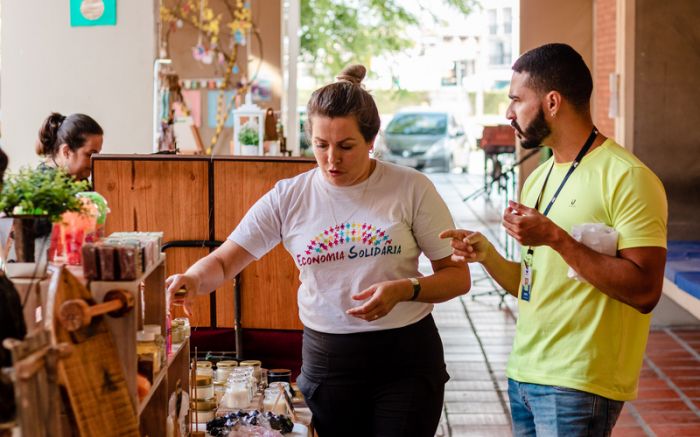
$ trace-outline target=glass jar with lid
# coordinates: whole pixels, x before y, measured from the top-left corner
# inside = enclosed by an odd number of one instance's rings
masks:
[[[161,365],[160,348],[155,342],[155,338],[154,334],[142,330],[137,332],[137,355],[140,362],[147,364],[152,368],[152,372],[146,372],[152,374],[144,376],[147,376],[151,382],[160,371]]]
[[[189,319],[186,317],[178,317],[173,320],[173,322],[175,322],[180,326],[182,327],[184,336],[186,338],[190,337],[191,333],[191,327]]]
[[[234,368],[238,367],[238,362],[234,360],[222,360],[217,363],[217,367],[215,375],[215,382],[221,382],[223,383],[227,381],[232,372]]]
[[[160,325],[154,324],[145,324],[144,327],[144,331],[148,333],[152,333],[154,336],[154,343],[159,347],[160,365],[161,367],[165,367],[167,363],[166,343],[165,339],[162,335],[162,330]]]
[[[256,384],[260,382],[261,380],[261,361],[257,360],[244,360],[246,361],[241,361],[239,365],[242,367],[249,367],[253,368],[253,377],[255,378]]]
[[[221,405],[226,408],[233,409],[242,409],[247,408],[251,400],[247,377],[240,375],[232,374],[228,382],[226,390],[221,401]]]
[[[215,381],[214,384],[214,397],[217,403],[218,404],[222,402],[222,399],[225,394],[226,390],[226,386],[227,387],[225,382],[219,382]]]
[[[179,344],[185,341],[186,337],[185,332],[185,328],[182,319],[175,319],[171,321],[171,340],[173,344]]]
[[[196,373],[199,377],[199,375],[208,376],[213,379],[213,372],[212,363],[209,361],[197,361],[196,364]]]
[[[206,423],[214,419],[215,415],[216,403],[214,399],[207,399],[205,400],[194,400],[191,405],[192,409],[192,420],[198,423]]]
[[[291,386],[289,383],[280,381],[276,381],[269,384],[269,388],[272,388],[276,390],[279,390],[279,386],[280,387],[285,390],[290,399],[294,398],[293,397]]]
[[[196,400],[205,400],[209,399],[214,398],[214,390],[212,377],[207,375],[203,375],[197,374],[195,379],[196,391],[194,394]]]
[[[281,390],[283,390],[279,385],[274,387],[270,387],[264,390],[263,407],[264,411],[269,412],[276,414],[287,414],[287,409],[285,400]]]
[[[268,384],[279,381],[284,382],[291,384],[291,369],[269,369],[267,373],[267,378]]]

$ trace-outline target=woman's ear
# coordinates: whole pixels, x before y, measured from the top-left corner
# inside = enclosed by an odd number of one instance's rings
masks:
[[[70,157],[71,150],[67,143],[62,143],[64,144],[59,145],[58,150],[56,155],[57,159],[58,157],[59,163],[64,163],[68,161]]]

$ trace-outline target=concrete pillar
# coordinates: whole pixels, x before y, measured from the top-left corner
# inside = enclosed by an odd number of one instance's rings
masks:
[[[569,44],[580,53],[590,69],[593,64],[593,0],[570,0],[565,2],[558,0],[520,0],[520,53],[547,43],[559,42]],[[520,174],[520,186],[539,163],[539,158],[535,156],[522,164]]]
[[[2,1],[2,32],[1,36],[2,74],[0,97],[3,148],[10,157],[10,168],[40,162],[33,149],[41,123],[53,110],[65,114],[84,112],[96,119],[105,131],[104,153],[147,153],[151,152],[152,96],[152,67],[156,52],[156,34],[157,0],[117,1],[117,26],[70,27],[70,1],[27,0],[17,1]]]
[[[664,183],[669,203],[669,239],[698,239],[700,235],[700,223],[697,218],[700,205],[700,132],[697,128],[700,118],[700,89],[697,85],[697,73],[700,69],[700,53],[697,48],[700,37],[700,3],[696,0],[680,0],[669,2],[661,2],[653,0],[636,0],[634,22],[626,24],[635,26],[634,45],[634,112],[632,116],[634,129],[633,152],[657,174]]]

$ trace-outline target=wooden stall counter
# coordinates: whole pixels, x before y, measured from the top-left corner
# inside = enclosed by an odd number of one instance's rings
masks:
[[[251,206],[281,179],[293,177],[316,166],[315,160],[309,158],[151,155],[96,155],[92,160],[94,188],[107,199],[111,212],[107,220],[107,234],[116,231],[163,231],[168,255],[168,273],[182,272],[199,259],[208,254],[218,242],[223,242],[237,225]],[[241,273],[239,287],[240,305],[236,305],[232,283],[227,284],[208,296],[198,298],[191,319],[192,327],[234,328],[236,323],[235,314],[240,311],[240,324],[247,329],[301,330],[295,294],[299,285],[297,269],[292,259],[282,247],[278,246],[260,260],[253,263]]]

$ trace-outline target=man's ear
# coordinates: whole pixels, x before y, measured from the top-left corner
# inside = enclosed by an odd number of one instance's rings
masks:
[[[561,108],[562,98],[561,94],[557,91],[550,91],[545,95],[544,102],[545,106],[545,110],[551,117],[555,117]]]

